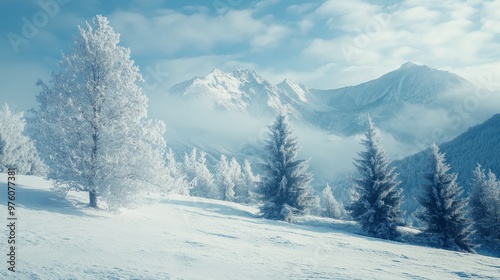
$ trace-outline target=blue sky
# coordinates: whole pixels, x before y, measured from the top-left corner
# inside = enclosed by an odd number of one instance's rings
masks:
[[[68,51],[79,25],[83,25],[98,13],[108,17],[110,24],[121,36],[121,45],[129,48],[146,81],[145,92],[149,97],[162,93],[172,85],[195,76],[204,76],[214,68],[231,71],[237,68],[251,68],[275,84],[288,77],[313,88],[334,88],[356,84],[376,78],[408,61],[454,72],[474,82],[488,75],[498,75],[500,68],[500,1],[455,0],[435,1],[381,1],[341,0],[323,1],[275,0],[253,1],[235,0],[183,1],[137,0],[123,1],[29,0],[25,1],[1,0],[0,15],[2,19],[0,45],[1,103],[9,102],[17,112],[36,105],[35,96],[39,90],[35,85],[38,78],[50,80],[50,72],[56,70],[62,51]],[[35,26],[30,30],[26,21]]]

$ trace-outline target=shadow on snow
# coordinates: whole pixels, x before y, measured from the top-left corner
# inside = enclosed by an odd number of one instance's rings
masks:
[[[76,207],[76,205],[50,190],[44,190],[27,188],[21,185],[16,185],[16,196],[15,200],[16,210],[21,208],[39,211],[45,211],[67,215],[82,216],[90,216],[89,214],[82,211]],[[6,195],[0,195],[0,204],[7,206],[7,199]],[[3,183],[0,183],[0,189],[7,190],[7,184]]]

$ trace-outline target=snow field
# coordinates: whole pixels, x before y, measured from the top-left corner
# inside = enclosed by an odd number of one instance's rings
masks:
[[[50,182],[38,177],[19,175],[17,190],[17,207],[18,226],[17,230],[18,260],[15,275],[7,271],[5,251],[0,271],[0,278],[5,279],[463,279],[500,279],[500,259],[477,255],[460,253],[381,240],[358,235],[353,224],[323,218],[305,217],[297,225],[257,218],[257,208],[213,200],[175,195],[133,210],[125,210],[118,214],[108,213],[101,210],[93,210],[86,207],[87,197],[85,193],[70,192],[64,199],[50,191]],[[1,195],[0,203],[5,211],[0,210],[0,218],[6,221],[6,195]],[[6,189],[7,175],[0,172],[0,188]],[[1,248],[5,248],[7,231],[4,226]]]

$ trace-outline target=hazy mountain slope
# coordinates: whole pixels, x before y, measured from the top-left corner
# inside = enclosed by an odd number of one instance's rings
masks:
[[[482,279],[498,279],[500,275],[500,259],[410,245],[365,237],[349,232],[354,227],[348,223],[328,219],[310,218],[299,225],[256,218],[256,208],[225,202],[177,196],[118,214],[111,214],[90,209],[85,206],[85,194],[70,192],[66,198],[59,197],[49,190],[50,182],[36,177],[19,176],[17,190],[17,211],[19,226],[17,230],[17,262],[15,275],[8,272],[4,260],[0,274],[1,279],[242,279]],[[5,189],[7,175],[0,173],[0,186]],[[5,210],[6,204],[5,196],[0,196],[0,203]],[[2,211],[3,220],[8,211]]]
[[[329,90],[310,90],[315,96],[325,104],[329,106],[328,110],[320,114],[318,125],[331,131],[349,135],[363,131],[366,123],[366,115],[370,114],[384,130],[391,130],[391,127],[385,125],[386,122],[396,117],[405,105],[421,105],[428,108],[443,107],[437,100],[442,96],[450,92],[462,90],[472,85],[464,79],[452,73],[414,64],[408,61],[398,69],[388,73],[376,79],[358,85]],[[391,131],[397,135],[400,131]]]
[[[427,66],[420,66],[410,62],[407,62],[398,69],[388,73],[376,79],[354,86],[344,87],[339,89],[329,90],[315,90],[315,94],[321,95],[326,100],[328,105],[335,111],[344,111],[363,110],[384,103],[388,104],[393,103],[404,102],[424,104],[435,100],[440,93],[463,85],[468,83],[466,80],[452,73],[431,68]]]
[[[458,173],[458,183],[463,186],[466,192],[468,191],[469,183],[473,170],[479,162],[486,170],[490,169],[496,174],[500,176],[500,114],[496,114],[483,123],[470,128],[465,132],[452,140],[439,145],[441,151],[445,153],[447,161],[451,166],[451,171]],[[420,193],[419,187],[423,181],[421,173],[426,171],[428,167],[428,158],[430,155],[428,149],[420,152],[393,163],[400,175],[409,211],[414,211],[418,206],[416,198]]]

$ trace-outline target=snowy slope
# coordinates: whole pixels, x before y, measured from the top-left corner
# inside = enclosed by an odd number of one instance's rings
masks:
[[[495,258],[447,251],[368,238],[344,230],[351,228],[340,223],[309,225],[295,225],[256,218],[256,208],[212,200],[175,196],[132,210],[126,210],[119,214],[111,214],[85,208],[84,195],[79,193],[71,193],[64,199],[49,191],[50,183],[37,177],[19,176],[17,189],[18,243],[16,275],[9,273],[3,260],[0,272],[1,279],[500,279],[500,260]],[[7,174],[0,174],[0,185],[5,191]],[[6,199],[2,194],[0,203],[5,210]],[[1,211],[4,222],[7,211]],[[5,237],[1,249],[5,250]],[[3,236],[7,234],[4,227]]]

